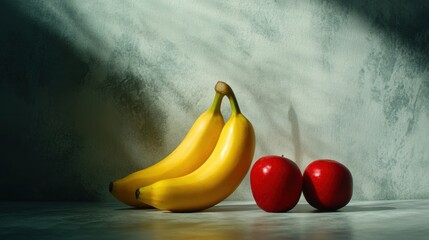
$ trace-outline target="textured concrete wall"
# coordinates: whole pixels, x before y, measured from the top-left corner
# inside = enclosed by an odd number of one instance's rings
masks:
[[[0,199],[111,199],[106,187],[111,180],[158,161],[176,146],[198,115],[208,107],[212,101],[214,84],[219,80],[227,81],[234,89],[243,112],[254,123],[257,139],[255,158],[269,154],[282,154],[296,161],[302,169],[315,158],[335,158],[349,167],[355,179],[354,199],[400,199],[429,197],[429,38],[428,2],[421,1],[234,1],[222,3],[211,1],[17,1],[0,2],[1,156],[2,162]],[[248,176],[230,199],[251,199]],[[228,116],[228,104],[224,104],[223,111]]]

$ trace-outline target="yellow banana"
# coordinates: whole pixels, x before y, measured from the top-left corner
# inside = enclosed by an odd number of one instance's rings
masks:
[[[255,146],[255,136],[253,126],[240,111],[239,107],[232,89],[226,83],[220,82],[221,86],[216,90],[228,96],[231,106],[232,113],[230,118],[226,123],[222,131],[216,146],[211,155],[203,165],[192,173],[181,177],[162,180],[148,186],[140,188],[136,191],[136,198],[146,204],[162,210],[167,210],[175,212],[190,212],[203,210],[217,204],[229,196],[239,185],[249,170],[253,158]]]
[[[149,185],[157,181],[164,179],[182,176],[192,172],[201,166],[209,157],[215,147],[218,140],[224,124],[224,119],[220,110],[221,103],[224,95],[218,91],[216,91],[214,100],[210,108],[199,116],[185,137],[176,149],[159,162],[149,167],[131,174],[110,184],[109,189],[112,194],[120,201],[131,206],[138,207],[147,207],[147,205],[135,198],[135,193],[138,188]],[[215,89],[219,87],[217,83]]]

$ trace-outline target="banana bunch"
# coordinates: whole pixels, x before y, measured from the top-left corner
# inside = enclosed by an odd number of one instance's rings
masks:
[[[211,107],[199,116],[180,144],[168,155],[164,159],[149,167],[133,173],[119,180],[110,183],[109,190],[118,200],[126,204],[134,207],[143,208],[148,206],[142,202],[137,200],[135,196],[135,192],[138,188],[152,184],[160,180],[183,176],[194,171],[202,165],[210,155],[215,147],[224,125],[224,119],[220,110],[221,104],[224,94],[220,93],[217,90]]]
[[[110,191],[118,200],[135,207],[153,207],[174,212],[188,212],[204,210],[217,204],[229,196],[239,185],[249,170],[253,158],[255,146],[255,134],[251,123],[241,112],[234,93],[228,84],[219,81],[215,87],[216,94],[212,106],[199,117],[183,140],[174,151],[165,158],[152,166],[129,175],[110,184]],[[220,109],[221,101],[224,96],[228,97],[231,107],[231,116],[225,124]]]

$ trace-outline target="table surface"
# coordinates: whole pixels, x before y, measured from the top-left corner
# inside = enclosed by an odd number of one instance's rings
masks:
[[[252,202],[225,201],[216,206],[201,212],[191,213],[174,213],[152,209],[133,209],[116,202],[0,202],[0,239],[181,239],[337,239],[429,239],[429,200],[397,200],[393,201],[353,201],[343,208],[335,212],[317,212],[305,202],[300,202],[293,210],[283,213],[268,213],[261,210]]]

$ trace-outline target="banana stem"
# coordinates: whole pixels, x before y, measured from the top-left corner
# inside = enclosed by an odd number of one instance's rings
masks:
[[[222,101],[224,95],[220,93],[216,92],[213,102],[210,108],[209,107],[209,111],[215,112],[220,111],[220,109]]]
[[[236,115],[241,113],[240,108],[238,104],[237,100],[233,91],[231,87],[227,84],[224,82],[220,81],[216,84],[215,88],[216,92],[220,94],[225,95],[227,96],[230,102],[232,114]]]

